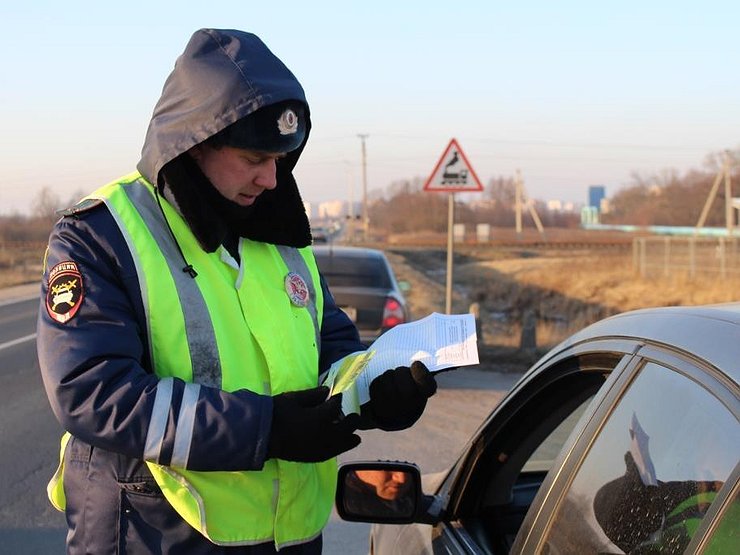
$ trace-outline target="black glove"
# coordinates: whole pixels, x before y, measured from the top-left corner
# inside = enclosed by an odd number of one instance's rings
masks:
[[[355,414],[343,417],[341,409],[341,395],[336,395],[326,400],[329,390],[326,386],[316,388],[279,394],[273,398],[272,426],[267,451],[267,457],[300,462],[319,462],[327,460],[360,444],[360,437],[353,433],[359,425],[359,415]]]
[[[422,362],[414,361],[410,367],[403,366],[387,370],[371,382],[369,390],[370,400],[361,407],[361,418],[360,427],[364,429],[377,428],[387,431],[394,431],[401,430],[411,427],[421,416],[426,406],[427,400],[436,392],[437,384],[432,374]]]

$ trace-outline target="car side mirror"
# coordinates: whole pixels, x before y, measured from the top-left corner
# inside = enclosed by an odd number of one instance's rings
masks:
[[[421,476],[418,468],[415,464],[403,462],[363,461],[343,464],[339,466],[336,499],[337,514],[344,520],[351,521],[401,524],[417,522],[422,505]]]

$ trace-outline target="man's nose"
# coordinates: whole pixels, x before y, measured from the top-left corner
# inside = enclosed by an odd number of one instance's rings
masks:
[[[398,483],[404,483],[407,481],[407,477],[405,472],[393,472],[392,477],[393,480]]]
[[[265,160],[260,166],[259,172],[255,181],[256,184],[266,189],[273,189],[277,186],[276,173],[276,160],[272,159]]]

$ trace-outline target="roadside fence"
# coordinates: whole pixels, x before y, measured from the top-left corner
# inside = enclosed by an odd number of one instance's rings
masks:
[[[700,274],[716,276],[723,279],[740,277],[740,240],[736,237],[718,237],[714,238],[662,236],[663,237],[641,237],[633,239],[633,269],[642,277],[670,276],[680,273],[692,278]]]

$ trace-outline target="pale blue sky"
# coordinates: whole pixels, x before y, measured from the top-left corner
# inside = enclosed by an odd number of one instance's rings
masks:
[[[481,180],[521,170],[530,197],[584,201],[589,184],[605,184],[610,195],[629,181],[632,170],[647,175],[668,169],[702,168],[706,154],[740,146],[739,4],[731,1],[498,2],[494,0],[469,2],[394,1],[172,2],[1,1],[0,10],[3,32],[0,36],[0,110],[3,181],[0,187],[0,213],[26,211],[42,186],[53,186],[64,200],[77,190],[88,191],[134,169],[151,112],[165,79],[193,31],[201,27],[239,28],[257,33],[301,80],[312,108],[313,134],[296,171],[305,201],[361,198],[360,133],[368,134],[368,189],[384,188],[393,180],[429,175],[450,139],[456,137]]]

